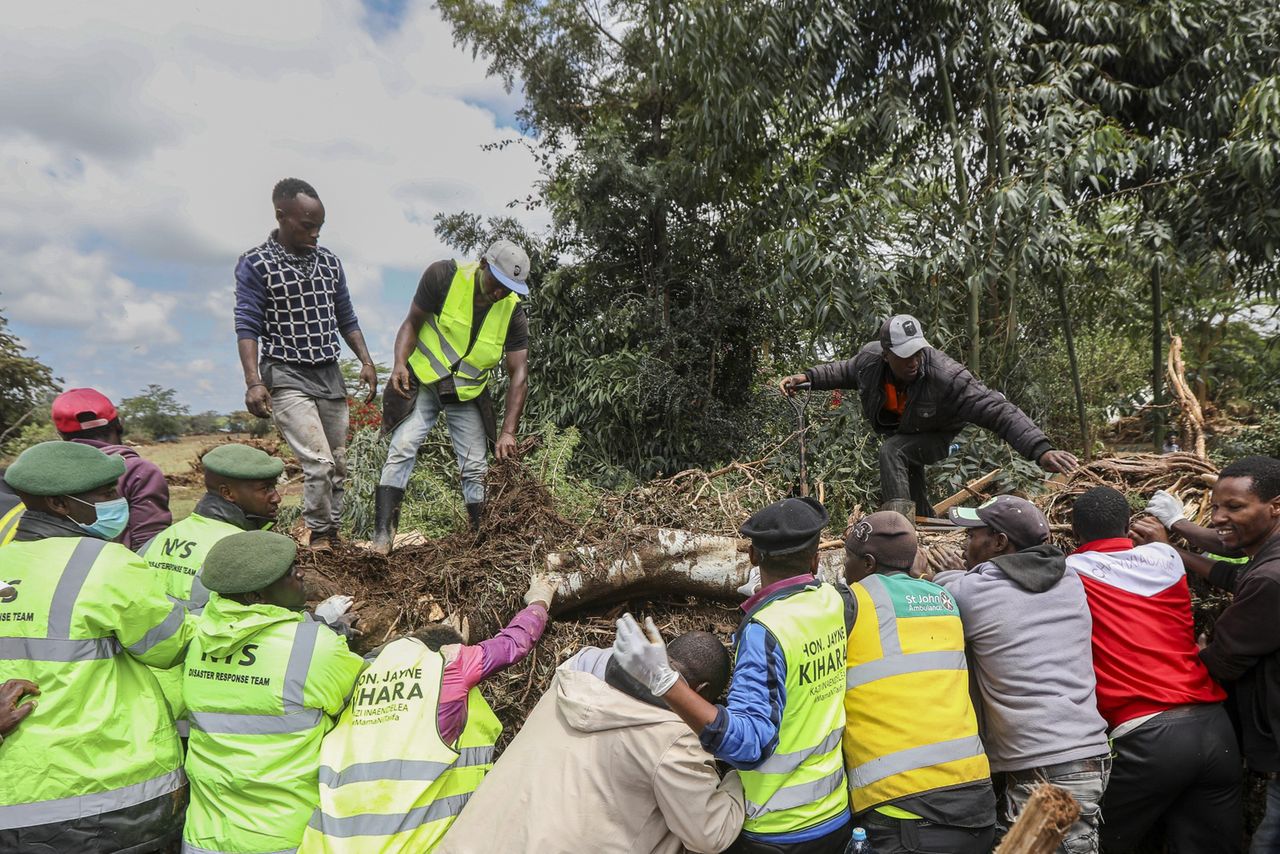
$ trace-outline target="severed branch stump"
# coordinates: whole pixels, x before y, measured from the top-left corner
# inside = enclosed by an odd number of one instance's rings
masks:
[[[996,854],[1051,854],[1059,848],[1066,832],[1080,814],[1080,807],[1073,797],[1063,789],[1044,782],[1034,788],[1027,804],[1015,823],[996,850]]]

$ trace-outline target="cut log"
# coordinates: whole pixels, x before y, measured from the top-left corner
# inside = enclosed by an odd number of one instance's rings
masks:
[[[597,548],[590,546],[547,555],[546,570],[560,579],[552,613],[561,614],[589,605],[595,607],[636,597],[670,594],[689,594],[711,599],[739,602],[743,597],[737,589],[748,581],[751,568],[743,540],[673,529],[658,529],[643,533],[643,543],[621,557],[603,556]],[[843,571],[843,551],[828,551],[820,556],[820,576],[834,581]]]
[[[985,500],[986,496],[980,490],[991,483],[1001,472],[1002,468],[998,468],[963,485],[961,489],[957,492],[934,505],[934,516],[944,517],[949,509],[969,499],[978,498]]]
[[[1059,848],[1065,834],[1080,813],[1080,806],[1068,792],[1059,787],[1044,782],[1034,788],[1025,807],[1009,832],[996,850],[996,854],[1051,854]]]
[[[1176,396],[1182,415],[1182,438],[1185,450],[1194,450],[1195,455],[1202,460],[1207,459],[1205,437],[1204,433],[1205,419],[1199,400],[1189,386],[1185,378],[1185,369],[1181,355],[1183,344],[1180,336],[1174,334],[1171,338],[1167,360],[1167,373],[1170,385]]]

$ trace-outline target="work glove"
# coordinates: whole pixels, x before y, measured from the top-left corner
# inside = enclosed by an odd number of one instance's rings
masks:
[[[317,605],[314,610],[315,616],[324,622],[331,624],[337,622],[339,618],[350,610],[354,602],[353,597],[345,595],[336,595],[328,598]]]
[[[641,683],[655,696],[661,696],[668,692],[679,678],[679,674],[671,668],[665,644],[651,617],[647,617],[643,632],[630,612],[617,621],[617,633],[613,647],[613,659],[630,675]]]
[[[758,566],[752,566],[749,571],[747,582],[737,588],[737,592],[743,596],[748,598],[755,594],[759,589],[761,583],[760,570]]]
[[[1174,495],[1163,490],[1158,490],[1153,495],[1145,508],[1146,512],[1160,521],[1167,529],[1171,529],[1174,523],[1184,518],[1185,510],[1184,503]]]
[[[535,602],[542,602],[549,608],[553,601],[558,588],[560,579],[554,576],[539,574],[531,577],[529,587],[522,598],[527,607]]]

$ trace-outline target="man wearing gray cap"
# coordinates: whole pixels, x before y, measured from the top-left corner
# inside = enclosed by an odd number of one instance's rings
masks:
[[[1080,804],[1081,814],[1066,833],[1060,852],[1098,852],[1099,804],[1109,778],[1111,763],[1106,724],[1097,709],[1091,641],[1092,623],[1082,582],[1058,548],[1049,542],[1050,527],[1042,511],[1024,499],[1002,494],[975,508],[955,508],[948,513],[951,521],[966,528],[965,571],[943,571],[933,579],[950,593],[960,609],[971,670],[982,703],[981,733],[993,774],[1004,780],[1004,818],[1012,824],[1037,784],[1045,780],[1066,789]]]
[[[1056,449],[1030,418],[1004,396],[980,383],[966,368],[929,344],[918,319],[902,313],[883,322],[877,340],[867,343],[854,358],[821,365],[780,380],[782,393],[793,396],[799,385],[807,383],[814,389],[857,389],[864,414],[874,431],[883,437],[879,455],[882,509],[895,510],[907,516],[933,516],[933,507],[928,495],[924,466],[944,460],[955,437],[968,422],[993,431],[1025,457],[1051,472],[1070,472],[1079,464],[1071,453]]]
[[[396,339],[389,394],[384,394],[383,430],[391,433],[390,447],[376,493],[374,552],[390,553],[402,500],[420,446],[443,410],[461,474],[463,496],[472,529],[478,529],[484,508],[487,443],[492,440],[498,460],[516,454],[516,435],[528,388],[528,321],[519,297],[528,294],[529,257],[524,250],[509,240],[498,240],[489,247],[480,262],[437,261],[426,269]],[[509,379],[501,434],[497,433],[487,389],[491,371],[503,361]]]
[[[878,854],[903,854],[914,851],[946,851],[955,854],[984,854],[992,849],[996,806],[988,766],[971,697],[961,614],[953,598],[941,587],[910,574],[919,550],[915,527],[898,512],[882,511],[868,515],[852,526],[845,543],[845,575],[854,618],[848,642],[843,747],[855,823],[863,827]]]

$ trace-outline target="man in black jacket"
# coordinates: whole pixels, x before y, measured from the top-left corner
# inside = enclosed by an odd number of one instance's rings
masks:
[[[919,321],[909,315],[896,315],[882,324],[878,340],[866,344],[854,358],[817,366],[780,380],[781,391],[790,397],[799,385],[808,382],[813,389],[857,389],[864,414],[876,432],[883,436],[879,457],[883,508],[908,515],[934,516],[923,467],[945,458],[957,433],[969,422],[993,431],[1028,459],[1034,460],[1048,472],[1070,472],[1079,464],[1071,453],[1056,449],[1029,417],[1003,395],[984,386],[964,366],[927,344]]]
[[[1200,637],[1200,657],[1214,679],[1233,687],[1230,699],[1238,713],[1246,766],[1269,777],[1265,815],[1253,835],[1251,851],[1280,851],[1280,740],[1280,582],[1280,459],[1251,455],[1224,467],[1211,493],[1212,524],[1225,550],[1242,552],[1250,558],[1246,564],[1223,561],[1179,549],[1185,568],[1217,587],[1234,594],[1231,602],[1214,623],[1212,642]],[[1163,526],[1151,518],[1134,522],[1134,536],[1139,541],[1167,541]]]

